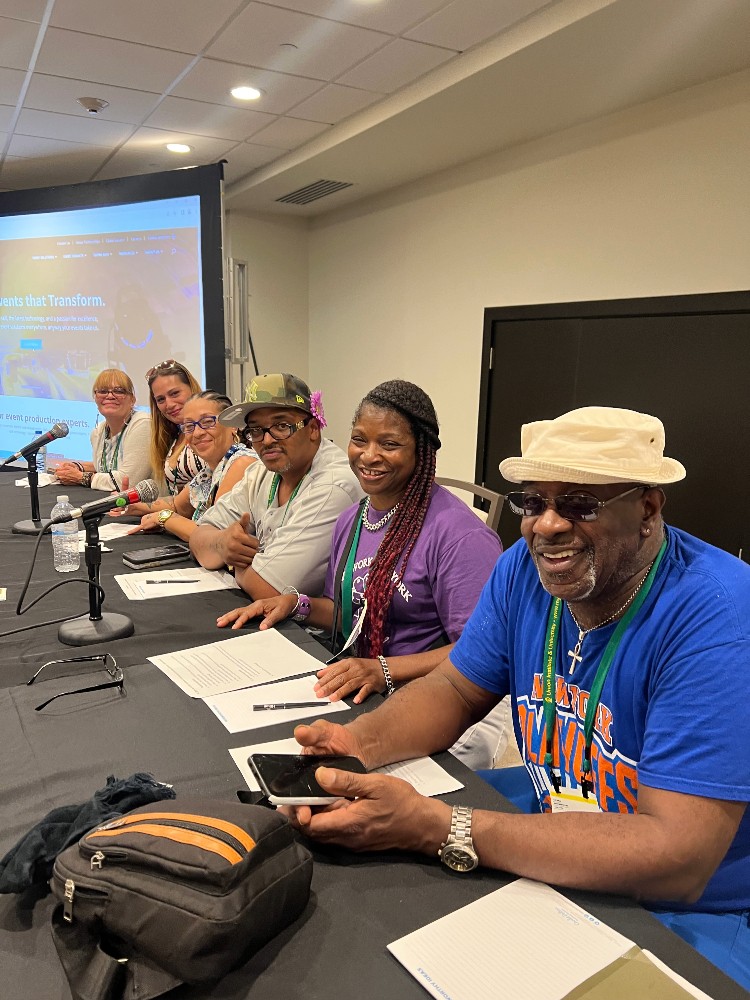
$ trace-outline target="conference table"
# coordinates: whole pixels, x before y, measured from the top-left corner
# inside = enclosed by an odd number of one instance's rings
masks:
[[[112,775],[121,778],[142,770],[174,786],[178,798],[197,796],[235,800],[237,790],[247,787],[227,750],[292,735],[290,724],[231,735],[202,701],[190,698],[146,658],[229,637],[215,627],[216,616],[244,602],[241,592],[227,590],[129,602],[114,580],[115,573],[130,572],[121,564],[124,551],[156,544],[154,535],[137,535],[105,543],[113,550],[102,553],[101,580],[106,596],[103,609],[130,615],[135,623],[135,635],[103,645],[74,648],[59,643],[56,625],[46,625],[2,638],[0,665],[0,744],[3,758],[0,785],[0,857],[53,807],[86,801]],[[436,859],[399,853],[360,854],[309,844],[315,860],[310,902],[300,918],[236,970],[214,985],[184,985],[169,993],[170,1000],[271,1000],[350,1000],[419,1000],[428,994],[385,949],[388,943],[507,884],[514,877],[483,869],[464,875],[450,872]],[[0,995],[3,1000],[71,1000],[49,929],[53,898],[40,890],[0,897]],[[87,586],[81,583],[63,586],[19,618],[14,611],[36,542],[33,536],[11,534],[11,524],[29,516],[29,491],[13,485],[23,472],[0,472],[0,587],[6,588],[6,600],[0,603],[0,633],[88,611]],[[747,997],[745,991],[633,901],[564,889],[565,894],[641,946],[717,1000]],[[101,679],[90,664],[75,665],[29,687],[25,682],[47,660],[107,650],[115,655],[125,674],[125,694],[110,689],[58,700],[39,714],[33,709],[43,697]],[[465,787],[443,798],[448,802],[509,811],[515,808],[447,752],[435,759]],[[53,571],[50,538],[42,538],[27,601],[63,577]],[[324,646],[293,622],[283,623],[281,633],[322,662],[327,655]],[[47,517],[58,493],[67,492],[75,504],[92,500],[92,491],[52,485],[40,490],[41,515]],[[335,716],[341,722],[378,707],[378,696]],[[74,577],[86,578],[84,563]],[[506,995],[498,981],[497,997]],[[570,844],[571,852],[586,846]]]

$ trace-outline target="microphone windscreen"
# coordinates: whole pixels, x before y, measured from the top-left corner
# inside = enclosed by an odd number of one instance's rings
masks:
[[[63,421],[54,424],[50,432],[53,438],[58,439],[67,436],[69,433],[69,426]]]
[[[158,499],[159,493],[157,485],[154,480],[149,479],[140,482],[136,484],[135,489],[139,496],[141,502],[149,503]]]

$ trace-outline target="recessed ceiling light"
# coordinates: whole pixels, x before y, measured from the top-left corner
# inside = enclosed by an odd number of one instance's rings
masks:
[[[180,143],[167,143],[166,148],[171,152],[184,154],[192,151],[192,147],[186,144]]]
[[[235,98],[241,100],[258,100],[262,95],[262,91],[252,86],[239,86],[231,89],[231,95]]]

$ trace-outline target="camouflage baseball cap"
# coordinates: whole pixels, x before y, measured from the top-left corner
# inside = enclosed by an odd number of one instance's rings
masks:
[[[310,389],[304,381],[293,375],[286,373],[256,375],[246,387],[244,402],[227,408],[219,416],[220,423],[237,428],[245,426],[247,415],[257,409],[271,407],[298,409],[312,415]]]

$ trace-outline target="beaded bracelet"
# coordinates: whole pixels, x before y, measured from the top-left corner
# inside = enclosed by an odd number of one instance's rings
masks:
[[[92,483],[93,473],[89,472],[83,472],[81,480],[80,485],[84,487],[90,488]]]
[[[394,693],[395,689],[387,662],[386,658],[382,655],[378,655],[377,658],[382,668],[386,684],[386,698]]]

